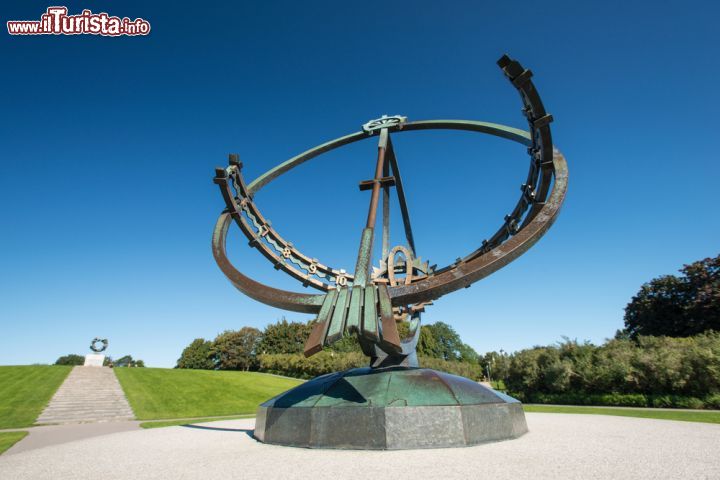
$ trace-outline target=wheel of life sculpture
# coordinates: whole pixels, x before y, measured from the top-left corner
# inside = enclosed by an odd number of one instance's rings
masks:
[[[566,193],[568,172],[564,157],[553,146],[550,128],[552,116],[547,113],[531,79],[533,73],[504,55],[497,63],[520,94],[529,132],[497,124],[468,120],[436,120],[410,121],[404,116],[386,116],[363,124],[362,130],[330,141],[302,153],[279,165],[247,184],[242,175],[242,166],[237,155],[231,154],[228,167],[216,169],[215,183],[219,186],[226,205],[216,224],[212,240],[213,253],[218,266],[237,289],[254,299],[272,306],[293,311],[317,314],[317,320],[304,349],[305,356],[310,356],[348,334],[356,335],[364,353],[369,356],[373,367],[398,366],[417,366],[415,351],[420,329],[420,314],[428,304],[446,294],[468,286],[503,267],[529,249],[549,228],[556,218]],[[470,131],[497,136],[525,145],[529,156],[529,170],[516,204],[505,217],[498,230],[475,249],[442,268],[432,267],[417,254],[401,175],[391,136],[409,131],[433,129]],[[363,229],[354,273],[329,266],[312,255],[301,252],[289,241],[284,239],[261,213],[255,198],[262,188],[281,175],[322,154],[369,137],[378,138],[378,151],[373,178],[359,183],[360,191],[371,191],[367,221]],[[260,283],[243,274],[231,264],[226,255],[226,237],[232,221],[236,223],[249,240],[274,266],[300,281],[304,286],[320,290],[318,294],[299,293],[277,289]],[[390,188],[396,189],[407,244],[392,247],[388,244]],[[371,268],[378,204],[382,196],[382,256],[378,266]],[[409,338],[400,339],[397,326],[399,321],[410,321]]]
[[[108,340],[103,338],[95,337],[92,341],[90,347],[91,350],[96,353],[100,353],[106,350],[108,345]],[[100,343],[100,346],[96,345]]]

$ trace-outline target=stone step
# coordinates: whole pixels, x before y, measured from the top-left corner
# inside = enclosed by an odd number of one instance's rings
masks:
[[[80,366],[73,369],[35,423],[79,423],[118,420],[127,420],[134,419],[134,414],[112,369],[105,367],[84,367]]]
[[[38,419],[37,423],[59,423],[65,421],[89,421],[97,419],[114,419],[121,418],[129,420],[133,420],[135,416],[126,414],[125,415],[119,414],[114,415],[88,415],[66,416],[53,416],[43,417]]]
[[[49,414],[57,414],[90,413],[98,413],[127,412],[133,412],[130,408],[124,406],[122,407],[108,407],[88,408],[84,408],[74,409],[68,408],[48,409],[44,411],[42,415]]]
[[[132,415],[132,411],[120,410],[115,411],[95,411],[73,412],[49,412],[46,414],[41,415],[40,419],[44,418],[53,417],[82,417],[111,416],[124,415],[122,416]]]
[[[119,422],[124,421],[131,421],[135,418],[131,416],[122,416],[120,417],[101,417],[91,418],[87,417],[85,418],[69,418],[49,419],[36,422],[37,426],[55,424],[74,424],[97,423]]]
[[[94,410],[113,409],[124,408],[129,409],[129,406],[127,404],[115,403],[100,403],[91,405],[87,404],[81,404],[75,405],[69,404],[57,405],[53,405],[46,408],[47,411],[54,410]]]
[[[120,402],[125,403],[124,399],[119,399],[117,394],[113,396],[95,397],[91,398],[85,397],[69,397],[55,398],[60,403],[88,404],[102,402]]]
[[[45,417],[37,420],[37,424],[59,423],[70,422],[87,422],[103,420],[105,421],[121,419],[126,420],[133,420],[135,416],[129,415],[119,415],[97,416],[89,416],[85,415],[83,416],[77,416],[69,417],[65,416],[59,417]]]

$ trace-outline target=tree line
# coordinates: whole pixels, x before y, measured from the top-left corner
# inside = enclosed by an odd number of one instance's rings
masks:
[[[418,355],[421,366],[445,371],[474,379],[492,381],[496,387],[527,402],[701,408],[720,408],[720,265],[719,257],[704,259],[682,267],[678,276],[670,275],[658,277],[643,285],[627,305],[624,318],[625,328],[601,345],[567,339],[555,345],[533,347],[513,353],[489,352],[481,356],[465,343],[450,325],[440,322],[422,326],[418,346]],[[261,331],[251,327],[221,333],[214,340],[196,339],[186,347],[177,363],[177,368],[256,370],[309,379],[326,373],[368,365],[355,338],[349,335],[311,358],[302,356],[303,347],[314,323],[289,322],[284,318]],[[401,335],[408,335],[408,324],[398,324]]]
[[[104,366],[123,367],[145,367],[144,361],[140,359],[135,359],[130,355],[126,355],[114,360],[111,356],[106,356],[103,364]],[[69,354],[60,357],[56,360],[55,365],[66,365],[77,366],[84,365],[85,357],[77,354]]]
[[[367,365],[367,360],[362,354],[358,343],[354,336],[346,336],[316,356],[306,359],[301,353],[315,322],[290,322],[283,318],[269,325],[262,331],[252,327],[244,327],[236,331],[229,330],[221,333],[212,341],[200,337],[194,340],[183,350],[175,368],[234,370],[253,370],[270,371],[305,378],[338,370],[345,364],[348,368]],[[432,359],[442,362],[449,370],[468,369],[467,365],[474,365],[473,376],[480,376],[479,355],[465,343],[451,326],[442,322],[422,326],[417,349],[418,354],[426,363]],[[402,323],[398,326],[401,335],[408,335],[408,324]],[[451,365],[457,363],[468,364],[464,366]],[[282,367],[283,362],[287,363],[288,367]]]

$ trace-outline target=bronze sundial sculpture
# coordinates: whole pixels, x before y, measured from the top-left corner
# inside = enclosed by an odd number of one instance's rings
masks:
[[[484,122],[464,120],[431,120],[410,122],[404,116],[387,116],[365,123],[360,131],[322,144],[280,164],[246,185],[237,155],[230,155],[229,167],[216,169],[215,181],[219,186],[227,207],[217,221],[212,241],[214,257],[226,277],[243,293],[259,301],[278,308],[317,315],[317,320],[303,351],[309,357],[348,334],[356,335],[363,351],[370,359],[370,367],[321,376],[262,404],[258,412],[255,435],[260,441],[288,445],[333,448],[408,448],[465,445],[516,437],[527,431],[522,407],[516,400],[464,378],[418,367],[415,351],[420,330],[420,314],[427,304],[446,294],[468,286],[503,267],[529,249],[553,224],[568,188],[566,159],[553,146],[550,129],[551,116],[546,112],[531,79],[532,73],[505,55],[497,63],[520,94],[530,131]],[[431,129],[475,131],[504,138],[526,145],[530,160],[529,171],[518,201],[495,234],[473,251],[442,268],[432,267],[417,256],[401,175],[390,134]],[[378,152],[373,179],[360,182],[360,190],[371,191],[368,218],[363,229],[354,274],[331,267],[300,251],[281,236],[260,213],[253,198],[270,181],[318,155],[366,138],[378,138]],[[235,268],[227,258],[225,245],[228,229],[234,220],[252,244],[279,269],[322,293],[310,294],[281,290],[256,282]],[[407,244],[389,247],[389,207],[391,188],[396,188]],[[382,258],[378,267],[371,268],[377,212],[382,195]],[[409,338],[400,339],[397,326],[399,321],[409,321]]]

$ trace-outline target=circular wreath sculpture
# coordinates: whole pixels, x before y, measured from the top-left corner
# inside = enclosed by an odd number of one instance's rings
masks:
[[[108,340],[103,338],[95,337],[92,341],[90,347],[91,350],[96,353],[100,353],[106,350],[106,349],[108,345]],[[99,348],[97,345],[99,342],[101,345]]]

